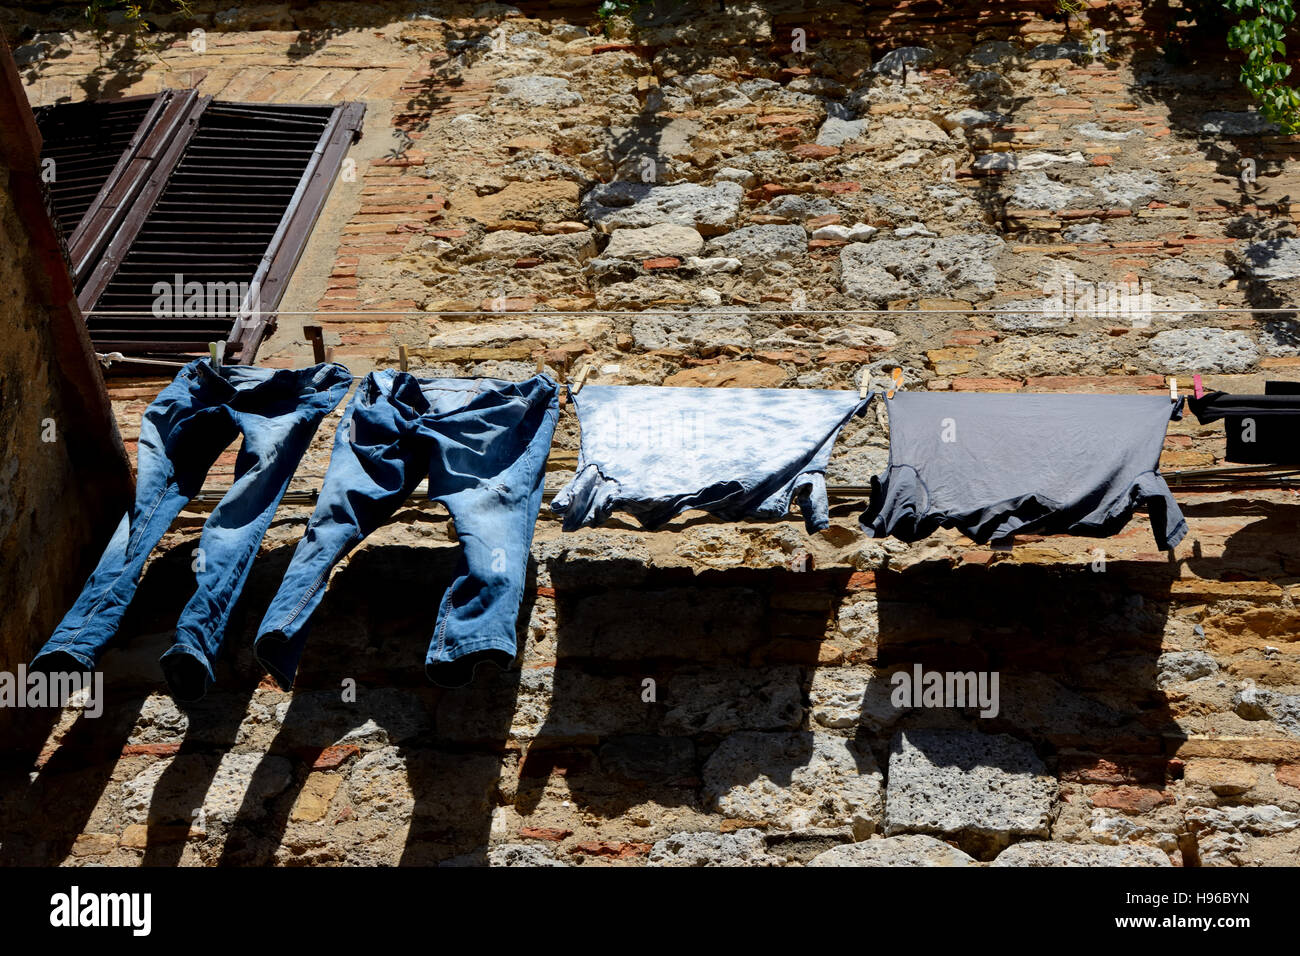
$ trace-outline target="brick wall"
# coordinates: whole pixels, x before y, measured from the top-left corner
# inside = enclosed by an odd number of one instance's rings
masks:
[[[1300,551],[1293,491],[1249,487],[1176,491],[1192,530],[1173,558],[1156,551],[1145,517],[1108,540],[1026,536],[999,553],[945,532],[912,546],[864,537],[855,526],[861,500],[834,500],[831,529],[809,538],[798,521],[733,525],[690,514],[652,535],[624,521],[569,535],[544,513],[537,527],[519,667],[452,692],[426,686],[419,664],[456,554],[444,512],[415,501],[335,572],[292,695],[259,681],[250,639],[305,524],[305,506],[283,506],[232,625],[218,690],[186,716],[161,693],[156,664],[189,588],[188,557],[205,514],[189,513],[149,565],[125,643],[105,661],[115,707],[97,722],[65,718],[38,748],[42,772],[13,799],[33,828],[5,846],[22,859],[161,863],[542,862],[776,864],[859,859],[1031,862],[1056,859],[1184,865],[1291,864],[1300,845]],[[1067,37],[1050,4],[748,4],[598,34],[589,11],[443,4],[420,15],[396,5],[267,6],[212,20],[206,55],[175,43],[162,59],[214,95],[272,100],[365,98],[375,110],[358,189],[336,193],[338,230],[316,302],[331,356],[357,372],[396,365],[403,344],[417,373],[526,377],[540,360],[560,378],[591,362],[596,382],[850,388],[902,366],[907,389],[1161,393],[1168,374],[1231,391],[1256,391],[1300,364],[1295,318],[1259,310],[1297,305],[1297,140],[1261,127],[1224,51],[1206,42],[1166,59],[1176,9],[1093,2],[1088,27],[1105,30],[1106,53],[1087,56],[1084,30]],[[891,675],[923,669],[997,671],[1002,684],[999,716],[891,705]],[[870,415],[844,432],[827,479],[862,486],[888,459],[884,424]],[[1169,472],[1222,462],[1223,430],[1188,418],[1172,425],[1161,462]],[[1052,289],[1106,290],[1144,288],[1155,311],[1043,313]],[[159,383],[116,380],[111,391],[128,442]],[[34,62],[32,89],[91,73],[91,55],[75,41],[68,55]],[[551,456],[548,486],[562,485],[576,461],[577,422],[565,411]],[[311,350],[285,321],[261,355],[266,364],[304,365]],[[318,484],[337,413],[327,421],[295,484]],[[616,180],[655,188],[634,210],[600,184]],[[929,50],[905,78],[888,70],[908,45]],[[149,65],[123,91],[146,87],[164,74]],[[357,702],[339,700],[342,679],[358,681]],[[791,51],[794,29],[806,31],[807,52]],[[208,482],[228,482],[229,454]]]

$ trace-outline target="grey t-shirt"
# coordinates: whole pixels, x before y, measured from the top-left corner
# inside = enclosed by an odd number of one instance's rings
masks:
[[[887,402],[890,432],[890,463],[885,473],[873,479],[871,501],[860,522],[869,534],[916,542],[941,527],[958,529],[977,542],[1000,541],[1016,533],[1065,534],[1104,537],[1120,531],[1137,507],[1146,506],[1160,548],[1172,549],[1188,531],[1185,520],[1157,466],[1168,422],[1181,417],[1182,401],[1145,395],[901,393]]]

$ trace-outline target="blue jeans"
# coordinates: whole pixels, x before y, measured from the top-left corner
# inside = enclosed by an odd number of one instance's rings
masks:
[[[230,612],[242,589],[265,532],[299,462],[324,416],[339,404],[351,385],[350,372],[339,364],[323,364],[297,371],[241,366],[212,367],[206,359],[190,362],[147,408],[139,431],[136,497],[130,513],[124,516],[81,594],[32,663],[32,670],[93,670],[132,598],[148,555],[188,501],[199,491],[210,468],[226,447],[242,432],[243,442],[236,460],[234,483],[204,524],[195,561],[197,589],[180,615],[173,645],[159,661],[175,698],[186,701],[201,699],[213,678],[212,663],[220,649]]]
[[[541,502],[546,459],[558,417],[558,386],[542,374],[518,383],[489,379],[418,379],[408,373],[383,370],[365,376],[338,428],[329,468],[313,515],[261,625],[255,645],[255,656],[284,689],[290,688],[305,645],[307,621],[323,597],[326,579],[335,564],[398,509],[427,474],[429,499],[448,507],[461,545],[456,577],[442,598],[426,660],[426,675],[436,683],[455,687],[469,682],[476,665],[486,659],[506,668],[516,655],[516,625],[534,528]]]

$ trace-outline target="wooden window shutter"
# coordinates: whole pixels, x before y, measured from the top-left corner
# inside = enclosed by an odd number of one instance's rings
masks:
[[[79,286],[79,299],[96,349],[136,356],[203,353],[209,341],[226,340],[226,361],[251,365],[261,342],[274,323],[274,312],[351,143],[359,134],[364,104],[318,105],[245,104],[216,101],[189,91],[166,91],[146,104],[126,144],[86,208],[78,210],[85,197],[69,188],[65,201],[54,200],[60,219],[78,219],[69,248]],[[86,107],[83,103],[43,110],[42,123],[75,128],[78,120],[70,114],[65,124],[58,112]],[[75,137],[47,140],[47,150],[75,151]],[[104,143],[121,143],[124,135],[115,127]],[[157,282],[172,290],[160,299]],[[186,288],[199,291],[198,301]]]

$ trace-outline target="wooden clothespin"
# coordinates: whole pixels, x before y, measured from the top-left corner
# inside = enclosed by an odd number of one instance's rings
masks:
[[[404,345],[399,345],[399,370],[403,372],[408,372],[408,356],[407,347]]]
[[[219,368],[223,365],[226,341],[209,342],[210,362],[213,368]]]
[[[870,378],[869,369],[863,368],[860,373],[859,399],[866,399],[870,386]]]
[[[1198,399],[1202,398],[1204,394],[1204,390],[1201,375],[1198,373],[1193,376],[1194,392],[1194,396]]]
[[[592,363],[588,363],[582,367],[572,388],[574,394],[580,391],[586,378],[590,372],[592,367]]]
[[[538,374],[543,374],[545,364],[544,359],[544,352],[539,351],[537,355],[535,372]]]
[[[303,331],[306,337],[311,344],[313,351],[313,359],[318,364],[324,363],[326,359],[325,347],[323,337],[323,328],[318,325],[303,325]]]
[[[893,399],[895,392],[903,385],[903,372],[901,367],[897,367],[892,371],[893,386],[887,391],[886,398]]]
[[[1178,397],[1178,389],[1176,376],[1169,376],[1169,384],[1170,400],[1177,403]]]

